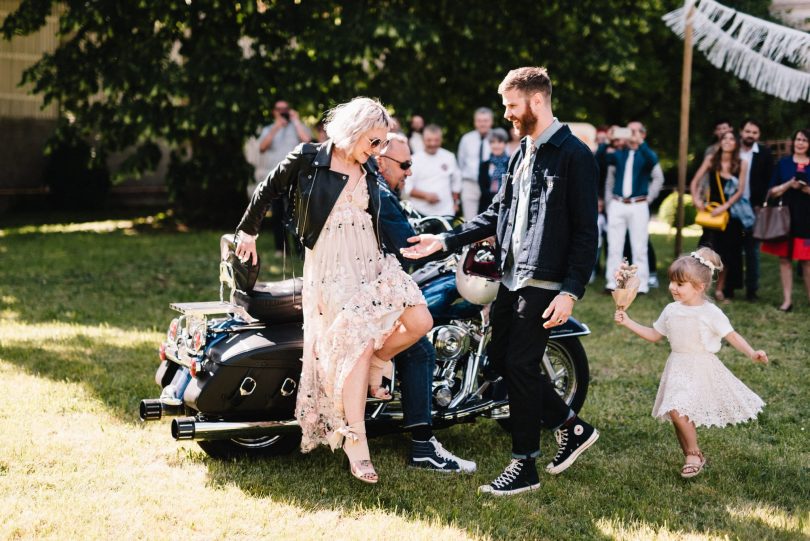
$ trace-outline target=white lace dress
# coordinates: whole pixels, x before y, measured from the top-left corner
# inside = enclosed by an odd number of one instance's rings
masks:
[[[765,405],[764,401],[732,374],[714,354],[721,349],[721,338],[734,331],[728,319],[718,307],[708,301],[696,306],[688,306],[675,301],[665,308],[653,327],[668,338],[672,350],[663,372],[652,415],[662,421],[669,420],[668,411],[675,410],[688,417],[697,426],[723,426],[754,419]]]
[[[350,194],[348,184],[330,213],[314,248],[306,251],[302,299],[304,322],[304,344],[302,372],[296,407],[296,415],[303,432],[301,451],[308,452],[320,444],[328,444],[334,449],[341,446],[346,427],[342,396],[344,382],[368,344],[373,341],[375,350],[380,348],[397,323],[398,318],[407,307],[426,303],[421,292],[393,255],[385,255],[381,252],[368,209],[369,197],[364,176]]]

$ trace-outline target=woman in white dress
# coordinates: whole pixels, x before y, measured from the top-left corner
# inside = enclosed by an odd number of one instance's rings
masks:
[[[666,336],[672,349],[662,376],[653,410],[653,417],[672,422],[685,457],[685,463],[681,469],[681,476],[685,478],[693,477],[702,471],[706,461],[697,443],[696,426],[724,426],[755,419],[765,404],[759,397],[729,371],[716,356],[723,337],[734,347],[756,362],[768,363],[765,351],[753,349],[743,337],[733,330],[727,317],[717,306],[707,301],[705,293],[709,289],[714,272],[722,270],[720,255],[705,247],[691,254],[678,258],[669,269],[670,291],[675,301],[667,306],[652,327],[643,326],[629,318],[623,310],[616,310],[615,321],[648,341],[657,342]]]
[[[342,447],[349,458],[351,474],[364,482],[375,483],[379,480],[370,460],[364,425],[365,403],[369,388],[369,371],[373,369],[371,391],[379,397],[379,371],[386,361],[413,344],[431,328],[432,320],[420,290],[392,254],[383,254],[378,234],[380,197],[378,189],[376,164],[370,159],[385,146],[391,120],[381,103],[367,98],[357,98],[328,112],[325,128],[329,138],[325,143],[299,145],[257,188],[238,228],[237,255],[245,259],[255,257],[255,237],[266,206],[274,198],[290,193],[294,208],[293,221],[297,234],[306,248],[303,278],[304,347],[301,379],[297,398],[296,415],[303,431],[302,452],[308,452],[320,444],[329,444],[332,449]]]

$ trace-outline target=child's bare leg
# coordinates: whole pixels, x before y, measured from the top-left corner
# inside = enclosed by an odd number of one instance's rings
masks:
[[[681,476],[685,478],[693,477],[701,472],[705,463],[703,455],[698,446],[696,427],[687,416],[681,416],[675,409],[668,413],[675,427],[677,435],[685,456],[685,460],[684,465],[681,469]]]
[[[694,425],[688,417],[680,415],[676,410],[671,410],[669,414],[677,433],[680,444],[685,455],[692,453],[699,453],[700,450],[698,446],[696,429]]]

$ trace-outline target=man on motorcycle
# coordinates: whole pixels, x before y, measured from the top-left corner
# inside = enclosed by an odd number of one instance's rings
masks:
[[[461,459],[443,448],[433,434],[431,415],[432,403],[431,394],[434,368],[436,364],[435,349],[425,336],[396,357],[396,364],[400,373],[404,427],[410,429],[413,438],[409,465],[437,471],[470,473],[476,470],[475,462]],[[392,253],[399,254],[400,249],[409,246],[407,239],[416,234],[404,215],[396,193],[401,189],[405,178],[411,174],[411,154],[407,139],[400,134],[388,133],[389,145],[382,152],[378,161],[379,171],[382,176],[378,181],[381,196],[380,215],[382,241]],[[399,256],[405,268],[409,264]]]
[[[453,250],[495,234],[497,239],[496,253],[503,279],[491,311],[492,337],[489,352],[493,367],[506,381],[509,397],[512,432],[512,461],[494,481],[479,488],[480,492],[501,496],[539,489],[540,484],[535,462],[538,453],[541,424],[556,430],[558,453],[546,467],[547,473],[558,474],[568,468],[599,437],[596,429],[576,416],[556,392],[548,376],[541,373],[540,362],[552,328],[564,324],[572,312],[574,302],[583,295],[595,262],[597,243],[597,167],[591,151],[554,117],[551,107],[551,83],[545,68],[523,67],[509,72],[498,89],[505,107],[505,117],[524,138],[519,149],[510,161],[507,177],[488,210],[443,236],[423,235],[408,240],[419,243],[402,251],[406,257],[418,259],[442,250]]]

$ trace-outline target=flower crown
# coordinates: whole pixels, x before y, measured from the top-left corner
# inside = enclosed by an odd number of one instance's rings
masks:
[[[691,252],[690,256],[696,259],[703,265],[709,268],[713,272],[717,270],[717,267],[711,262],[701,256],[696,252]]]

